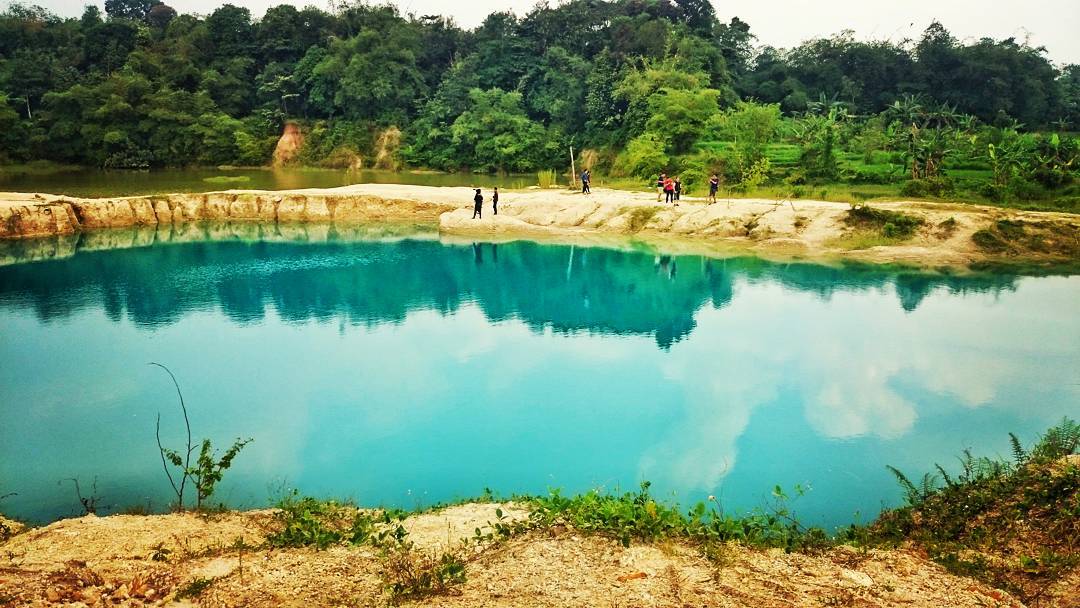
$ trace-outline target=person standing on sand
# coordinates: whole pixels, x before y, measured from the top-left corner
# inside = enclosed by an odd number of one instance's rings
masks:
[[[483,197],[481,193],[481,189],[475,189],[474,204],[474,211],[472,219],[476,219],[478,217],[482,218],[482,209]]]
[[[680,179],[677,175],[674,179],[674,187],[676,205],[681,198],[682,185]]]
[[[590,185],[591,175],[589,169],[584,169],[581,174],[582,190],[582,194],[591,194]]]
[[[663,199],[664,193],[664,187],[666,176],[667,174],[661,173],[658,178],[656,183],[657,191],[658,195],[657,202],[659,202]]]
[[[494,187],[492,198],[493,208],[493,214],[497,216],[497,209],[499,197],[498,187]]]
[[[666,177],[663,182],[663,191],[665,195],[664,203],[672,203],[677,205],[674,199],[674,181],[671,177]]]
[[[717,174],[714,173],[711,177],[709,181],[709,189],[708,204],[715,203],[719,184],[719,180]]]

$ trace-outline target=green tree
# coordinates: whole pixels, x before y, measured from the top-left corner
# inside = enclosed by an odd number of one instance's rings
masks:
[[[713,89],[679,90],[663,88],[649,98],[649,106],[650,116],[646,124],[646,133],[667,144],[668,149],[674,154],[682,154],[688,152],[695,141],[702,137],[704,127],[719,111],[718,100],[720,93]]]
[[[525,112],[521,93],[492,89],[488,90],[474,89],[470,94],[469,108],[457,118],[451,127],[452,140],[456,153],[465,165],[474,170],[523,172],[537,169],[558,152],[558,147],[548,140],[543,126],[529,119]]]
[[[316,92],[322,105],[329,101],[331,113],[349,118],[373,120],[386,124],[403,123],[412,115],[418,101],[426,96],[427,88],[417,64],[420,40],[415,30],[409,27],[402,21],[388,23],[382,30],[366,30],[349,39],[332,41],[326,55],[312,70],[310,87]]]

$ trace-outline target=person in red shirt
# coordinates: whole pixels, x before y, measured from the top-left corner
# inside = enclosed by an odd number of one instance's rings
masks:
[[[678,204],[674,198],[675,192],[674,181],[671,177],[666,177],[664,181],[665,203],[672,203],[677,206]]]

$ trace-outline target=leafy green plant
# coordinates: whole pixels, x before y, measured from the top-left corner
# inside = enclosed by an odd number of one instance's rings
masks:
[[[202,440],[194,465],[191,460],[196,448],[193,444],[189,416],[179,384],[171,370],[159,363],[151,363],[167,372],[178,394],[179,404],[183,415],[187,437],[185,452],[163,447],[161,440],[160,427],[161,416],[159,412],[156,423],[156,438],[163,466],[171,486],[177,498],[176,508],[181,511],[185,509],[185,500],[184,495],[189,479],[196,491],[195,509],[201,510],[206,500],[210,497],[237,455],[252,439],[237,439],[219,459],[209,439]],[[179,470],[175,478],[170,465]]]
[[[268,543],[274,547],[304,547],[311,546],[321,550],[342,543],[357,545],[367,543],[375,546],[403,544],[408,534],[400,522],[406,517],[406,512],[390,510],[374,512],[362,510],[333,501],[320,500],[310,497],[302,497],[295,490],[280,500],[277,506],[279,510],[276,516],[280,527],[268,537]]]
[[[434,596],[452,594],[456,591],[456,586],[466,583],[466,559],[460,551],[447,551],[435,552],[418,550],[409,545],[400,545],[387,550],[383,556],[380,575],[393,603],[411,599],[419,599]]]
[[[560,521],[581,531],[613,537],[627,547],[632,541],[653,542],[663,539],[683,539],[695,543],[706,552],[717,543],[736,541],[754,546],[783,548],[787,550],[804,550],[828,545],[830,541],[824,531],[800,525],[790,508],[790,498],[780,487],[774,488],[773,503],[768,509],[760,509],[741,517],[726,515],[718,501],[711,497],[712,506],[703,502],[684,512],[676,505],[669,505],[652,499],[649,490],[651,483],[643,482],[638,493],[608,494],[595,491],[572,497],[564,496],[556,489],[547,496],[530,498],[533,508],[530,517],[535,527],[546,528]],[[806,489],[796,487],[795,496],[801,496]]]

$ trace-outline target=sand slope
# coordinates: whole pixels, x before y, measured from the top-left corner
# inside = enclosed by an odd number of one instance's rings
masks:
[[[758,606],[762,607],[879,606],[939,607],[1020,606],[1010,595],[948,572],[910,551],[861,551],[842,546],[819,555],[788,554],[728,545],[718,563],[707,561],[691,547],[675,543],[624,547],[609,539],[581,535],[569,529],[559,527],[515,538],[471,555],[466,570],[467,581],[451,593],[412,603],[433,606]],[[324,551],[308,549],[235,549],[238,538],[256,546],[275,525],[273,511],[256,511],[201,517],[189,515],[86,517],[60,521],[44,528],[27,531],[0,545],[0,596],[13,606],[88,605],[306,606],[384,606],[387,598],[379,550],[371,547],[334,547]],[[509,518],[525,517],[525,511],[512,504],[467,504],[408,518],[404,524],[419,551],[437,551],[460,542],[495,519],[496,507]],[[171,595],[198,577],[214,581],[197,599],[176,604]]]

